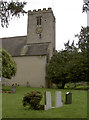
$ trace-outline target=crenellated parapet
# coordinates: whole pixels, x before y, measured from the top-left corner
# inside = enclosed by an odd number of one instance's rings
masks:
[[[28,14],[32,14],[45,12],[52,12],[52,8],[47,8],[49,9],[43,8],[42,10],[40,9],[36,10],[35,8],[33,11],[29,10],[28,13]]]

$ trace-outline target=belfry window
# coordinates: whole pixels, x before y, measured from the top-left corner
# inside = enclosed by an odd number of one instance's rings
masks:
[[[40,16],[38,17],[37,18],[37,25],[41,25],[41,16]]]

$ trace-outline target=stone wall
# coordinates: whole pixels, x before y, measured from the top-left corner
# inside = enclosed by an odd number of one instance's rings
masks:
[[[10,80],[6,80],[6,85],[11,85],[16,83],[22,86],[26,86],[28,82],[31,88],[32,87],[46,87],[46,83],[45,79],[46,73],[46,67],[45,69],[46,65],[46,56],[25,56],[23,57],[14,57],[15,62],[16,60],[17,66],[17,72],[15,77],[14,77]]]

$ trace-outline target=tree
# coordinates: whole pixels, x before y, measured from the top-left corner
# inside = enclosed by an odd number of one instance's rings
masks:
[[[69,67],[69,71],[68,76],[70,81],[75,83],[81,81],[87,81],[86,75],[87,73],[86,59],[87,58],[83,56],[81,52],[77,52],[75,51],[71,53],[70,57],[71,59],[68,65]]]
[[[12,19],[13,16],[18,17],[20,17],[21,12],[23,15],[27,12],[23,9],[26,4],[26,2],[17,2],[19,1],[14,2],[13,0],[11,2],[1,1],[0,2],[0,12],[1,26],[4,27],[4,26],[8,27],[10,19]]]
[[[78,63],[75,61],[73,60],[76,60],[78,54],[75,53],[78,53],[78,49],[75,47],[74,42],[74,40],[70,46],[69,44],[69,40],[65,45],[64,43],[65,47],[65,50],[61,50],[61,51],[55,53],[51,59],[48,65],[48,79],[50,79],[53,83],[57,84],[61,83],[62,85],[61,89],[62,88],[64,88],[65,84],[66,83],[71,81],[74,82],[77,80],[73,78],[76,78],[74,77],[73,77],[75,73],[73,70],[74,70],[73,67],[75,67],[75,71],[77,69],[76,66],[77,65],[73,66],[74,65],[74,61],[76,65]]]
[[[57,52],[53,55],[48,65],[48,70],[47,75],[49,80],[51,80],[51,82],[57,84],[57,86],[60,82],[62,84],[61,88],[64,88],[66,81],[67,83],[68,69],[68,63],[67,65],[68,61],[68,58],[69,60],[68,54],[66,50],[62,50],[64,51]]]
[[[78,43],[78,47],[81,52],[81,53],[86,60],[85,59],[86,71],[86,78],[88,82],[89,80],[89,73],[88,75],[89,67],[89,27],[88,26],[86,27],[82,27],[80,33],[81,34],[77,34],[76,37],[78,37],[79,41]]]
[[[15,62],[12,58],[10,54],[5,50],[3,49],[4,50],[0,51],[0,56],[2,53],[2,61],[1,59],[2,63],[0,61],[0,65],[2,65],[2,70],[1,75],[2,77],[10,79],[14,76],[15,76],[17,69],[16,63]]]
[[[50,82],[57,84],[61,83],[62,84],[62,88],[64,88],[65,83],[70,82],[77,83],[75,82],[84,81],[89,81],[88,78],[89,80],[88,68],[89,64],[87,64],[87,56],[83,54],[87,52],[84,52],[86,51],[86,47],[85,47],[85,51],[83,50],[79,51],[80,49],[80,47],[75,47],[74,42],[74,40],[70,46],[69,44],[69,40],[65,45],[65,50],[60,51],[55,53],[51,59],[48,65],[48,79],[52,81]],[[79,43],[78,41],[78,46],[80,46]]]

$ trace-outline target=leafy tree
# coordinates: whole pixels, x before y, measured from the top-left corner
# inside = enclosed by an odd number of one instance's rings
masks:
[[[48,65],[48,70],[47,75],[49,80],[51,80],[51,82],[57,84],[61,83],[62,84],[61,88],[64,88],[66,81],[67,83],[68,69],[68,63],[67,65],[68,61],[68,58],[69,60],[68,55],[68,54],[66,50],[63,51],[57,52],[56,52],[51,59]]]
[[[51,59],[48,65],[48,79],[50,79],[53,83],[57,84],[61,83],[62,85],[61,89],[62,88],[64,88],[65,84],[66,83],[71,81],[74,82],[78,80],[74,78],[76,77],[73,75],[76,73],[77,75],[77,72],[75,71],[77,68],[78,67],[76,67],[78,63],[76,61],[73,60],[76,60],[78,54],[75,53],[78,53],[78,49],[75,47],[74,42],[74,40],[70,46],[69,44],[69,40],[65,45],[65,50],[60,51],[55,53]],[[75,67],[75,69],[74,71],[73,67]],[[75,65],[74,63],[75,62]],[[73,66],[74,65],[76,66]]]
[[[0,12],[1,26],[4,27],[4,26],[8,27],[10,19],[12,19],[13,16],[18,17],[20,17],[21,12],[23,15],[27,12],[23,9],[26,4],[26,2],[17,2],[19,1],[14,2],[13,0],[10,2],[4,1],[0,1]]]
[[[87,73],[87,69],[88,71],[86,64],[86,57],[85,57],[80,53],[82,52],[74,52],[76,51],[72,52],[70,57],[71,59],[69,65],[68,63],[69,67],[69,73],[68,74],[71,81],[72,82],[77,83],[75,82],[83,81],[87,81],[86,75]]]
[[[77,47],[74,46],[74,43],[72,43],[70,47],[69,42],[66,44],[65,45],[65,49],[70,52],[71,50],[70,59],[71,57],[69,67],[70,71],[70,75],[71,81],[75,82],[82,81],[89,81],[89,73],[88,75],[89,67],[89,27],[82,27],[80,33],[75,36],[78,37],[79,40],[77,44]]]
[[[75,47],[74,42],[74,40],[70,46],[69,44],[69,40],[65,45],[65,50],[60,51],[55,53],[51,59],[48,65],[48,79],[50,79],[52,83],[53,83],[57,84],[62,83],[62,88],[64,88],[65,83],[69,82],[73,82],[75,83],[81,81],[89,81],[88,78],[89,80],[88,67],[89,69],[88,65],[89,67],[87,60],[87,55],[83,55],[87,52],[85,52],[86,50],[86,46],[82,51],[82,48],[80,52],[80,45],[79,43],[81,42],[78,42],[78,47]]]
[[[3,49],[4,50],[0,51],[0,56],[2,53],[2,61],[1,59],[2,63],[0,61],[0,65],[2,65],[2,76],[1,74],[2,77],[10,79],[14,76],[15,76],[17,68],[15,61],[13,60],[11,56],[7,51]]]
[[[86,77],[88,82],[89,80],[89,73],[88,75],[89,67],[89,27],[88,26],[86,27],[82,27],[80,33],[81,34],[77,34],[76,37],[78,37],[79,40],[78,45],[79,50],[80,48],[81,53],[83,56],[83,58],[86,58],[85,63],[87,71],[86,72]]]

